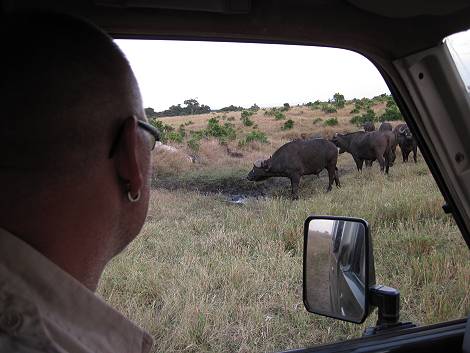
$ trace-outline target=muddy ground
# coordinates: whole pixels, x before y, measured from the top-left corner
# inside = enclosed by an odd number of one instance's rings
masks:
[[[182,178],[171,176],[159,176],[153,179],[152,186],[156,188],[161,188],[169,190],[179,190],[194,191],[209,195],[214,194],[221,194],[230,199],[247,198],[260,198],[278,196],[290,196],[291,188],[291,184],[289,178],[279,177],[274,177],[261,182],[254,182],[248,181],[244,175],[233,175],[233,176],[217,179],[210,180],[204,177],[186,178]],[[328,174],[325,169],[318,175],[309,175],[301,177],[300,192],[302,192],[302,186],[313,183],[326,190],[328,183]],[[338,167],[340,180],[341,182],[341,176],[349,173],[356,169],[352,166],[347,166],[343,167]]]

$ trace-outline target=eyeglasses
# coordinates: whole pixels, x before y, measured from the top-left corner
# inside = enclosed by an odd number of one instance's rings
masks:
[[[147,132],[148,132],[151,137],[150,148],[151,146],[150,150],[154,150],[157,141],[160,141],[161,135],[158,129],[146,122],[141,120],[137,121],[138,126]],[[123,124],[114,141],[110,150],[109,157],[109,159],[113,157],[117,147],[118,143],[121,138],[123,132],[124,126],[124,124]]]

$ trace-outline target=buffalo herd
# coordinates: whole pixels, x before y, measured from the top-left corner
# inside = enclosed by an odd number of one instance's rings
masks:
[[[407,162],[409,154],[413,151],[413,159],[416,164],[417,144],[410,130],[406,124],[399,124],[394,128],[389,122],[383,122],[377,131],[373,123],[367,123],[363,125],[364,130],[345,134],[336,133],[331,140],[322,138],[298,139],[287,143],[282,146],[267,160],[257,160],[246,178],[251,181],[261,181],[273,177],[285,177],[290,178],[293,198],[297,200],[300,180],[303,175],[319,174],[322,170],[326,169],[329,177],[327,191],[331,191],[333,182],[340,188],[337,165],[338,153],[347,152],[351,154],[356,164],[358,171],[362,171],[363,163],[370,168],[375,160],[379,163],[381,171],[387,173],[395,161],[397,144],[399,145],[402,154],[403,162]]]

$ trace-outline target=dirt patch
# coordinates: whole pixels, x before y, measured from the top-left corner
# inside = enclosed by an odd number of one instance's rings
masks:
[[[229,198],[233,198],[239,196],[257,198],[277,196],[281,195],[286,196],[290,196],[291,188],[290,179],[283,177],[279,177],[271,178],[261,182],[251,182],[246,179],[244,175],[233,175],[214,179],[206,178],[203,176],[191,178],[180,178],[172,176],[159,176],[153,180],[152,186],[156,188],[161,188],[169,190],[180,190],[195,191],[204,194],[223,194]],[[313,175],[303,176],[301,182],[301,187],[313,183],[319,184],[326,189],[328,182],[328,175],[325,169],[318,175]],[[338,167],[340,177],[353,171],[355,167],[350,166]]]

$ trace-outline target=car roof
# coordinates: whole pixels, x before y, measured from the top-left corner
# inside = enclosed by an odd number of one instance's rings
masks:
[[[371,0],[279,0],[275,1],[253,0],[204,0],[200,1],[182,0],[177,1],[165,0],[105,0],[85,1],[73,0],[64,2],[52,0],[38,2],[29,0],[2,0],[4,12],[26,8],[49,9],[76,14],[89,19],[115,37],[122,38],[144,38],[240,41],[268,42],[330,46],[354,50],[371,55],[375,54],[392,59],[403,57],[436,45],[440,41],[447,35],[466,29],[470,15],[470,2],[461,0],[441,1],[410,1],[402,0],[384,3]]]

